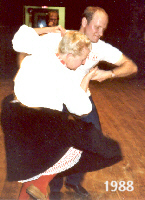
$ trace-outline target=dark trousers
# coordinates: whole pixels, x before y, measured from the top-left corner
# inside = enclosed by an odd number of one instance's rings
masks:
[[[90,122],[97,128],[95,129],[101,130],[101,128],[98,114],[94,103],[92,99],[92,97],[90,97],[90,100],[92,104],[92,110],[87,116],[80,118],[84,121],[89,123]],[[50,187],[50,191],[52,192],[56,192],[60,191],[61,187],[62,189],[63,183],[63,177],[56,176],[50,183],[49,185]],[[84,174],[82,173],[76,173],[78,174],[73,174],[66,177],[66,183],[73,184],[71,185],[76,185],[81,184],[79,183],[83,180]],[[64,106],[63,112],[67,112],[66,106],[65,108]]]
[[[81,118],[82,120],[89,123],[90,121],[93,125],[94,124],[95,127],[97,127],[95,128],[101,131],[101,127],[98,114],[97,110],[91,96],[90,95],[90,100],[92,104],[92,111],[86,116]]]

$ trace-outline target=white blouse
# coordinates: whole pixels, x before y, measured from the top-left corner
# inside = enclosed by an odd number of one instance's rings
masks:
[[[63,106],[63,102],[67,108],[70,112],[80,116],[84,114],[88,114],[92,110],[92,106],[87,94],[80,86],[80,84],[76,81],[76,77],[74,75],[74,71],[69,69],[64,65],[60,61],[56,55],[57,54],[46,54],[46,52],[40,54],[36,54],[25,57],[21,64],[21,66],[14,80],[14,91],[17,98],[21,103],[29,107],[44,107],[54,109],[62,111]]]

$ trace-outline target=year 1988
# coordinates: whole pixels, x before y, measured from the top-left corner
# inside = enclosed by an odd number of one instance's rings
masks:
[[[118,183],[115,181],[111,181],[110,185],[108,181],[107,180],[104,184],[106,185],[106,191],[109,191],[109,185],[111,187],[110,190],[114,192],[117,190],[121,191],[121,192],[125,191],[129,191],[130,192],[134,190],[133,183],[133,181],[129,181],[126,183],[125,181],[121,181]]]

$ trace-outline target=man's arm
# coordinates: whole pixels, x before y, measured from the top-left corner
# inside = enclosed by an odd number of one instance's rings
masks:
[[[124,77],[137,73],[138,69],[136,64],[130,59],[123,54],[122,55],[121,57],[115,64],[116,67],[112,70],[107,71],[105,70],[99,70],[99,68],[96,72],[96,76],[91,79],[93,80],[97,80],[95,81],[101,82],[108,79],[113,78],[120,77]]]
[[[113,73],[114,73],[116,77],[124,77],[137,73],[138,69],[136,64],[130,59],[124,55],[122,55],[118,62],[114,64],[117,66],[113,71]]]

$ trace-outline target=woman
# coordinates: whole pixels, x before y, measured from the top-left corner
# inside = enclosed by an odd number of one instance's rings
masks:
[[[14,80],[14,96],[7,97],[3,102],[2,117],[2,125],[5,135],[5,139],[7,155],[7,162],[8,180],[13,181],[20,181],[24,183],[20,195],[19,200],[30,198],[25,190],[35,198],[42,199],[46,197],[47,189],[48,184],[56,174],[61,172],[75,165],[79,160],[81,156],[82,150],[97,153],[97,160],[95,168],[100,168],[111,165],[121,160],[121,152],[118,143],[106,137],[90,123],[83,122],[80,118],[69,114],[70,113],[78,116],[87,115],[92,109],[88,94],[88,87],[89,83],[96,71],[96,68],[91,71],[81,80],[76,81],[76,76],[74,80],[74,70],[84,63],[91,49],[91,44],[86,36],[78,32],[70,31],[65,34],[60,43],[57,54],[47,54],[45,48],[45,52],[39,51],[28,56],[24,59],[18,72]],[[63,113],[63,105],[66,106],[69,113]],[[65,167],[61,167],[65,159]],[[82,167],[78,170],[83,171]],[[102,163],[100,164],[100,159]]]

